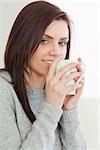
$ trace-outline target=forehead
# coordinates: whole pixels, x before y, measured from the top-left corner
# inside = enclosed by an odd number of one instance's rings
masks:
[[[56,38],[57,36],[57,38],[68,37],[69,32],[67,23],[65,22],[67,21],[61,20],[55,20],[51,22],[46,29],[44,33],[44,34],[48,34]]]

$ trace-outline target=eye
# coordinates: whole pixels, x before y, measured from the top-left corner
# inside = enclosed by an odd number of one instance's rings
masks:
[[[48,40],[46,39],[42,39],[40,43],[41,44],[48,44]]]
[[[59,44],[62,48],[63,47],[67,45],[67,42],[63,41],[60,41]]]

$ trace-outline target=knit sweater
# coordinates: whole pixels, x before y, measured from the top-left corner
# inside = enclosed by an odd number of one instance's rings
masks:
[[[45,101],[45,91],[43,90],[33,90],[29,88],[26,89],[30,107],[36,117],[36,119],[32,124],[28,118],[15,92],[13,86],[7,81],[11,81],[11,78],[8,72],[4,71],[0,73],[0,150],[86,150],[86,144],[80,125],[78,114],[77,107],[68,111],[64,111],[61,109]]]

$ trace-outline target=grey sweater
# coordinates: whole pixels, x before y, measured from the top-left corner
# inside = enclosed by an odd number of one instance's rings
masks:
[[[7,72],[4,72],[0,73],[0,150],[86,150],[86,145],[80,126],[77,110],[77,108],[68,111],[64,111],[61,109],[45,101],[45,91],[43,90],[34,91],[28,88],[27,89],[27,94],[29,101],[30,106],[32,110],[36,117],[36,121],[32,124],[26,115],[16,94],[12,86],[8,81],[12,81],[10,76]]]

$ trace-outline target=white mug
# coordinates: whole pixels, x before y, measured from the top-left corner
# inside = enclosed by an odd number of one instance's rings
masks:
[[[57,73],[59,69],[60,69],[70,63],[74,63],[72,62],[76,63],[74,62],[80,63],[78,61],[70,60],[71,59],[68,59],[64,60],[60,60],[57,65],[56,68],[55,74],[56,73]],[[83,76],[83,72],[79,79],[75,82],[75,80],[71,80],[66,84],[71,85],[78,84]],[[66,76],[72,73],[77,71],[76,67],[72,67],[74,68],[71,68],[68,72],[63,75]],[[73,90],[69,93],[66,94],[68,95],[75,95],[76,91],[77,90]],[[84,66],[82,63],[83,67],[84,69]],[[84,70],[83,71],[84,73]]]

